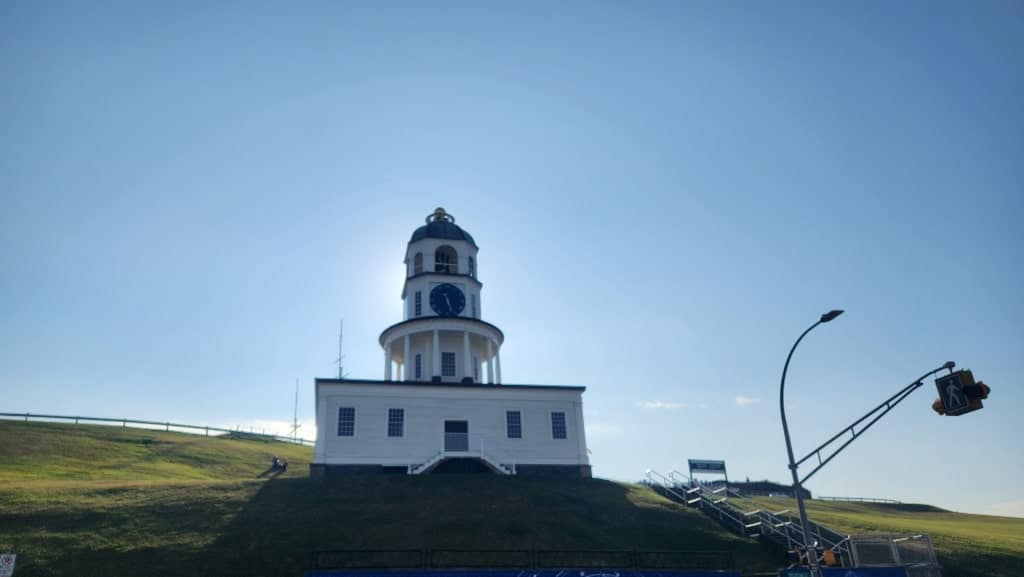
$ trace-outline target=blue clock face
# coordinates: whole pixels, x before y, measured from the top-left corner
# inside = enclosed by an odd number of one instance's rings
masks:
[[[440,316],[456,316],[460,314],[465,307],[465,296],[461,290],[453,284],[447,283],[443,283],[434,287],[430,294],[430,307]]]

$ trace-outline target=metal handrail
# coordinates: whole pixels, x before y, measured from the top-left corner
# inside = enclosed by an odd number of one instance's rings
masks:
[[[687,504],[699,504],[700,509],[706,508],[718,514],[720,519],[727,519],[746,532],[758,528],[762,534],[776,535],[783,540],[787,547],[804,548],[803,532],[800,523],[781,517],[790,514],[789,509],[774,513],[761,509],[745,512],[728,503],[726,499],[719,497],[720,492],[701,485],[684,490],[685,496],[675,492],[674,475],[665,476],[653,470],[646,470],[647,484],[656,485]],[[811,521],[808,528],[810,534],[818,543],[845,558],[850,558],[849,537],[818,523]],[[696,494],[696,498],[689,498],[690,494]]]
[[[654,470],[648,469],[646,472],[646,476],[649,484],[652,485],[657,484],[664,490],[668,492],[685,503],[689,503],[689,499],[685,496],[678,493],[674,488],[674,484],[666,484],[665,481],[673,482],[668,478]],[[655,477],[659,478],[656,482]]]
[[[691,478],[687,475],[676,470],[671,470],[668,475],[669,479],[678,484],[683,485],[688,485],[692,483]],[[685,481],[677,481],[676,477],[677,475],[685,478]]]
[[[315,445],[315,441],[302,438],[273,435],[262,433],[248,432],[238,429],[231,429],[207,426],[201,426],[169,422],[150,421],[122,418],[111,418],[44,414],[0,412],[0,417],[10,417],[21,418],[26,422],[32,419],[67,420],[73,420],[77,425],[81,421],[119,423],[124,429],[129,424],[140,424],[164,427],[165,431],[170,431],[172,427],[176,429],[185,429],[203,431],[209,436],[210,431],[231,434],[240,434],[272,440],[311,446]],[[178,431],[196,435],[190,431]]]
[[[773,513],[765,511],[760,511],[762,519],[767,521],[772,531],[785,537],[789,545],[794,545],[802,548],[804,543],[802,525],[792,520],[792,514],[788,509],[777,513]],[[821,546],[840,554],[849,553],[848,548],[849,535],[845,535],[814,521],[809,521],[810,535],[816,539]],[[798,540],[789,533],[800,535]],[[786,514],[789,518],[784,520],[781,515]],[[778,527],[784,527],[786,531],[780,531]]]

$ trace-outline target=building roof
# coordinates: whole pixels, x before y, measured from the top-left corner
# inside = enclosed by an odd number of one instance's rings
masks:
[[[504,338],[503,332],[496,326],[488,322],[473,317],[451,316],[431,316],[414,317],[394,324],[383,330],[378,340],[381,346],[385,345],[384,337],[390,332],[399,327],[414,325],[422,325],[429,331],[431,325],[440,330],[464,330],[464,328],[460,329],[459,326],[465,327],[468,322],[469,326],[476,325],[481,325],[496,332],[498,337],[498,345],[503,344]]]
[[[586,391],[586,386],[537,385],[521,384],[495,384],[448,382],[414,381],[393,381],[358,379],[315,378],[316,384],[352,384],[361,385],[372,384],[392,386],[427,387],[433,386],[459,388],[482,388],[499,390],[504,389],[530,389],[563,390]]]
[[[467,242],[476,248],[478,248],[472,236],[456,224],[454,218],[443,209],[439,207],[426,220],[426,224],[416,229],[412,235],[409,243],[428,238],[451,240],[458,240]]]

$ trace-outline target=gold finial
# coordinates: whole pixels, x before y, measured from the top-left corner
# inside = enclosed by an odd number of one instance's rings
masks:
[[[445,221],[454,223],[455,221],[454,217],[447,213],[443,207],[437,207],[433,213],[426,218],[426,221],[428,224],[433,221]]]

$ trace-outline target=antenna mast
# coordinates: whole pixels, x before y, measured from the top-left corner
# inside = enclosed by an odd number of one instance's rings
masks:
[[[297,421],[297,411],[298,399],[299,383],[299,379],[296,379],[293,419],[292,433],[293,439],[297,440],[297,430],[301,425]]]
[[[339,365],[338,372],[338,379],[343,380],[346,375],[343,370],[343,362],[344,358],[343,349],[343,333],[344,323],[343,318],[340,322],[339,339],[339,356],[335,362]]]

